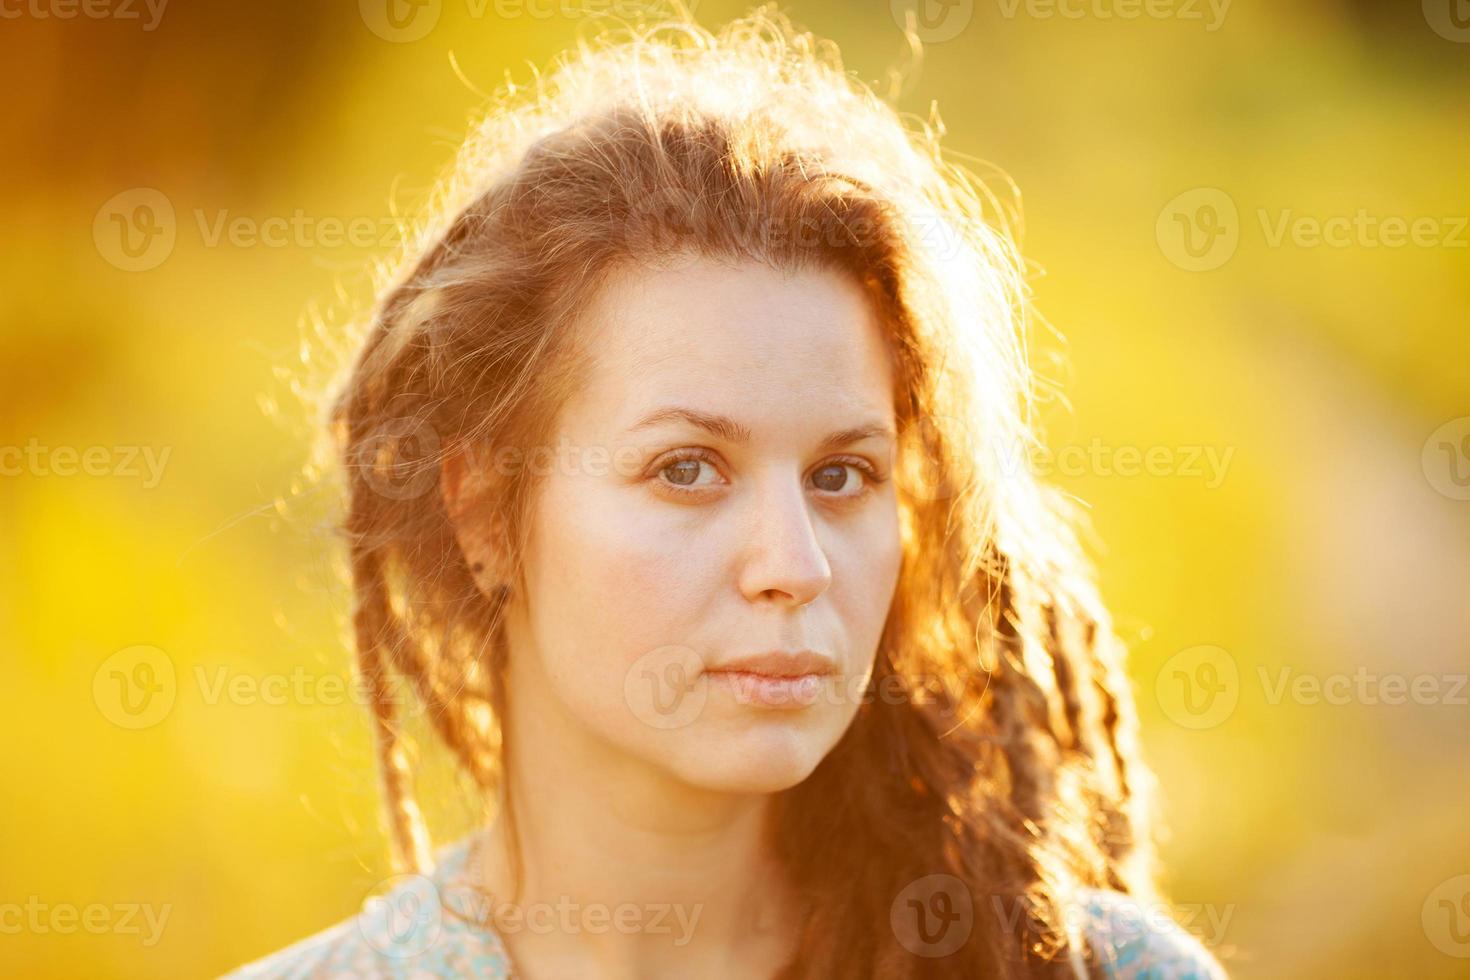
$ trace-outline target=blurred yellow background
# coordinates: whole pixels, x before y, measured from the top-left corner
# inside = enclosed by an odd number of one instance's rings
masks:
[[[1036,363],[1068,396],[1046,407],[1050,453],[1036,461],[1090,506],[1102,588],[1129,643],[1146,748],[1165,789],[1167,885],[1178,915],[1238,977],[1441,978],[1470,976],[1470,422],[1470,23],[1462,1],[1262,0],[921,0],[924,59],[898,104],[921,117],[937,99],[951,150],[999,167],[1021,187],[1038,306],[1067,344],[1042,343]],[[633,3],[470,0],[359,3],[7,0],[0,4],[3,176],[0,186],[0,646],[6,653],[0,880],[0,971],[13,976],[211,976],[348,916],[386,868],[365,714],[352,696],[329,486],[300,481],[314,426],[292,389],[322,374],[300,351],[318,316],[334,325],[366,298],[366,261],[392,251],[394,203],[414,205],[447,163],[480,99],[510,72],[519,82],[596,23],[585,11],[632,12]],[[851,70],[880,85],[903,59],[902,2],[830,2],[783,4],[796,22],[838,43]],[[703,0],[697,19],[716,27],[747,7]],[[464,825],[463,806],[430,806],[441,829]]]

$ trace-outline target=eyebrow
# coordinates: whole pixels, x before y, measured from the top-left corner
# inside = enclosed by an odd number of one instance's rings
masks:
[[[681,421],[705,430],[728,442],[743,445],[751,440],[750,430],[729,416],[702,412],[682,407],[665,407],[650,412],[628,429],[632,432],[671,421]],[[894,432],[890,426],[880,423],[869,423],[831,432],[820,441],[819,448],[824,451],[834,450],[868,438],[879,437],[894,440]]]

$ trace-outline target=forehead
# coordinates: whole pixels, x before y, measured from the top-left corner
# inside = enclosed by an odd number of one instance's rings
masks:
[[[766,413],[831,416],[849,411],[892,418],[893,377],[881,326],[868,294],[850,275],[825,267],[789,272],[751,261],[717,260],[699,257],[662,267],[626,267],[615,271],[584,313],[582,326],[590,362],[584,385],[573,398],[583,411],[604,419],[620,419],[647,405],[676,403],[748,418]]]

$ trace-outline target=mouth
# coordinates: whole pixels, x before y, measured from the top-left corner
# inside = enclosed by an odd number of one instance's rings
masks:
[[[705,670],[711,681],[729,688],[739,703],[770,708],[803,708],[815,703],[826,681],[838,674],[836,662],[832,658],[810,650],[792,652],[775,651],[737,658]]]

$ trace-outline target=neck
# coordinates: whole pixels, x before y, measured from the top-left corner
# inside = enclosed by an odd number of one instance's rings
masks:
[[[607,978],[667,976],[759,976],[766,966],[773,973],[789,948],[776,922],[791,923],[789,897],[766,844],[772,797],[715,792],[696,787],[592,737],[574,725],[556,725],[555,752],[545,749],[546,716],[538,718],[538,750],[513,736],[526,728],[511,724],[506,746],[506,770],[524,876],[515,903],[524,925],[499,930],[521,976],[595,976]],[[505,806],[487,833],[479,868],[488,891],[505,902],[516,894]]]

